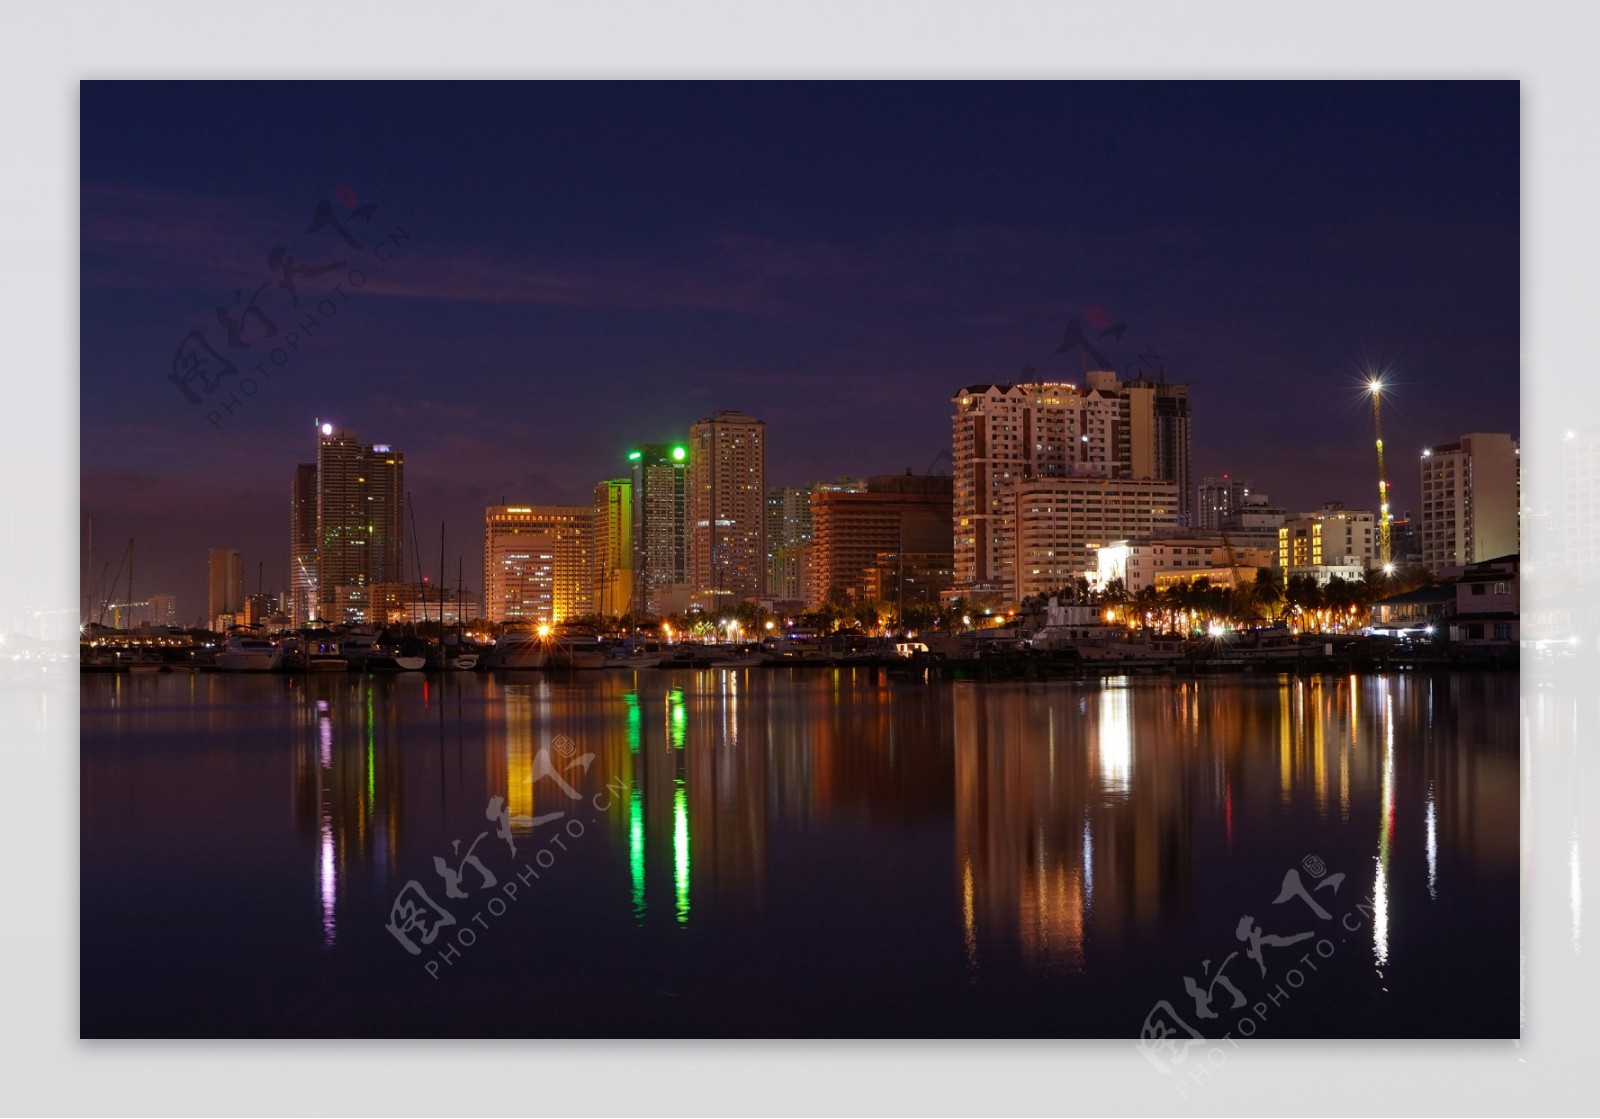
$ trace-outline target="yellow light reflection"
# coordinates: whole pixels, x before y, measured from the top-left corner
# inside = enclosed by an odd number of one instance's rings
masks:
[[[974,884],[970,856],[963,859],[962,879],[964,942],[969,968],[975,972],[977,966],[975,923]]]
[[[1383,698],[1384,757],[1380,809],[1380,832],[1374,890],[1374,912],[1373,931],[1375,960],[1381,966],[1388,962],[1388,918],[1387,873],[1393,824],[1394,798],[1394,727],[1393,694],[1386,688]]]

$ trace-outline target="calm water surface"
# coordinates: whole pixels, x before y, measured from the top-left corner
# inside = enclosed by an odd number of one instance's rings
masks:
[[[843,669],[421,676],[86,676],[82,679],[81,1026],[84,1036],[1133,1036],[1160,1001],[1213,1038],[1248,1015],[1258,1036],[1516,1036],[1518,1029],[1518,679],[1513,673],[915,684]],[[1201,1023],[1184,977],[1205,990],[1219,971],[1248,1004],[1236,1011],[1227,984],[1211,985],[1216,1021]],[[510,820],[509,842],[487,812],[497,797]],[[429,923],[405,929],[408,899]],[[1293,869],[1304,892],[1278,900]],[[460,880],[453,899],[434,861]]]

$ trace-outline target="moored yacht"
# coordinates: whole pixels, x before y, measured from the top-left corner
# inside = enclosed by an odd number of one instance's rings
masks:
[[[217,652],[215,659],[215,670],[227,672],[268,672],[276,670],[282,662],[283,652],[271,642],[260,638],[246,637],[235,634],[228,637],[222,649]]]

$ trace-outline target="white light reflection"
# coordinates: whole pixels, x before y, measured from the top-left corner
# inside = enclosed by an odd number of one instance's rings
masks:
[[[333,736],[331,718],[325,714],[318,717],[319,752],[319,761],[322,769],[331,769]]]
[[[1114,686],[1109,679],[1100,691],[1097,750],[1102,784],[1106,792],[1127,793],[1131,783],[1132,743],[1128,693],[1124,682],[1122,686]]]
[[[330,948],[334,945],[336,929],[335,923],[336,877],[334,841],[330,808],[325,805],[321,816],[320,839],[319,888],[322,910],[323,943],[325,948]]]
[[[1428,870],[1428,886],[1431,899],[1436,900],[1437,851],[1436,812],[1433,782],[1430,782],[1427,797],[1425,827],[1426,825],[1426,851]]]
[[[1086,809],[1083,830],[1083,873],[1085,910],[1092,908],[1093,902],[1094,881],[1093,870],[1093,843],[1092,832],[1088,815]]]
[[[1569,862],[1570,874],[1569,897],[1571,912],[1573,946],[1575,954],[1581,952],[1581,944],[1580,940],[1582,895],[1581,886],[1581,853],[1577,826],[1575,821],[1571,840]]]

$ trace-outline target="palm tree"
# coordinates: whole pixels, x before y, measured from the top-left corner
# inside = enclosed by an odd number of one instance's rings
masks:
[[[1253,612],[1258,612],[1265,621],[1272,622],[1281,618],[1284,605],[1285,591],[1282,573],[1279,569],[1266,567],[1256,569],[1254,583],[1250,591],[1250,603]]]

